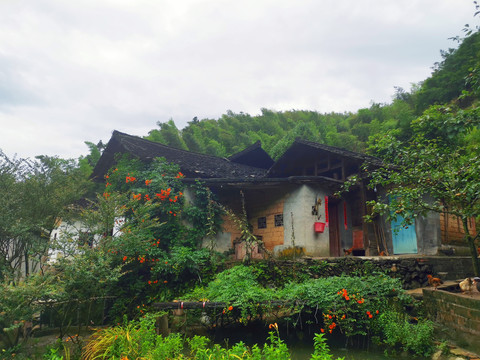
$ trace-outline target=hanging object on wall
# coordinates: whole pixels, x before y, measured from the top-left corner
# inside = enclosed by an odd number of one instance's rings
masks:
[[[343,203],[344,220],[344,225],[346,231],[348,229],[347,222],[347,209],[346,202]]]
[[[328,228],[329,224],[329,220],[328,203],[328,196],[325,196],[324,205],[325,203],[325,224]]]
[[[316,196],[315,201],[314,207],[313,205],[312,208],[312,215],[317,216],[318,216],[318,220],[320,219],[321,215],[319,215],[319,209],[321,205],[322,201],[321,198],[320,198]]]
[[[325,229],[325,223],[321,222],[315,222],[314,225],[314,231],[317,233],[323,233]]]

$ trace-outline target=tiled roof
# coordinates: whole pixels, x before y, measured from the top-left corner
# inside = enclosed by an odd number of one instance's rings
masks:
[[[171,147],[166,145],[116,131],[114,131],[111,138],[106,147],[92,174],[92,178],[97,179],[103,179],[103,175],[115,164],[115,155],[121,153],[127,153],[143,161],[151,161],[157,157],[164,157],[167,161],[175,163],[179,165],[182,172],[186,177],[193,178],[255,178],[265,176],[266,170],[233,162],[224,158],[192,152]]]
[[[230,161],[246,165],[267,169],[271,167],[274,162],[273,160],[262,147],[260,141],[258,141],[242,151],[235,154],[229,157]]]

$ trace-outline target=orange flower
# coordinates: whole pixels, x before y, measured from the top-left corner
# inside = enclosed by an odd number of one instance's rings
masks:
[[[152,180],[145,180],[145,185],[148,186],[152,183]]]
[[[184,174],[180,172],[179,172],[176,177],[177,178],[183,178],[184,176]]]
[[[231,311],[233,310],[233,306],[229,306],[228,310]]]
[[[128,258],[127,256],[124,256],[123,259],[124,263]]]
[[[379,310],[376,310],[376,314],[379,314]]]
[[[320,329],[321,333],[324,333],[326,331],[322,328]]]

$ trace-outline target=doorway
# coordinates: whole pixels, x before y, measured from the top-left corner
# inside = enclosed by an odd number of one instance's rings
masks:
[[[330,256],[335,257],[340,257],[340,240],[339,227],[338,206],[339,202],[329,201],[328,207],[329,219],[329,242]]]

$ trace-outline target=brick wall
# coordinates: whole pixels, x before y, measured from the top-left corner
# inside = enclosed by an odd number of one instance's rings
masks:
[[[265,194],[256,200],[252,207],[249,207],[248,215],[250,224],[253,226],[253,233],[256,235],[261,236],[267,250],[272,251],[276,245],[284,245],[284,226],[279,224],[279,220],[277,217],[277,224],[275,224],[275,217],[276,215],[283,218],[284,198],[277,195],[277,198],[268,194]],[[263,224],[263,217],[265,221],[265,227],[263,228],[259,225]]]
[[[223,232],[232,234],[231,235],[231,244],[233,247],[233,242],[241,237],[241,232],[240,230],[235,223],[231,218],[227,216],[223,216],[223,222],[222,224]]]
[[[430,288],[423,289],[424,305],[430,319],[440,325],[445,335],[454,340],[463,342],[471,346],[471,350],[476,351],[480,351],[480,343],[478,340],[480,336],[480,298],[441,290],[434,290]],[[453,290],[456,286],[451,286],[445,290]]]
[[[270,189],[260,190],[256,190],[244,191],[245,205],[249,223],[251,225],[253,234],[261,238],[267,250],[273,251],[274,247],[284,243],[284,225],[279,223],[280,218],[275,221],[275,216],[283,217],[284,200],[287,195],[287,191],[282,192],[278,189],[274,190]],[[244,256],[245,250],[243,245],[239,244],[235,244],[235,241],[241,237],[241,232],[234,220],[227,216],[224,216],[222,227],[224,233],[230,234],[232,248],[235,247],[236,251],[236,258],[240,259]],[[242,213],[242,208],[238,194],[232,194],[230,198],[227,195],[223,200],[239,217]],[[264,227],[259,227],[259,218],[264,218]],[[258,256],[264,256],[259,253]]]
[[[464,245],[463,239],[465,235],[463,228],[462,220],[453,215],[444,213],[440,215],[440,222],[442,237],[442,244],[457,244]],[[476,228],[474,219],[472,218],[469,222],[469,228],[472,234],[476,234]]]

